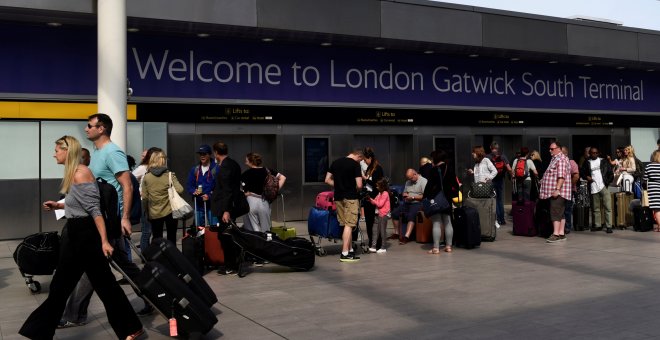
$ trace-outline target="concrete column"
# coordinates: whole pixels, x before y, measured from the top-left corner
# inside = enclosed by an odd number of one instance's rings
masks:
[[[108,114],[113,121],[112,141],[116,143],[121,149],[126,150],[127,89],[127,33],[126,0],[98,0],[98,45],[97,49],[98,69],[98,112]]]

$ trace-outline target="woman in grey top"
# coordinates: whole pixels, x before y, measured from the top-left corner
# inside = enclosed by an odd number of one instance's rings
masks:
[[[105,306],[109,322],[119,339],[135,339],[144,333],[142,326],[125,294],[118,284],[108,265],[107,257],[111,255],[113,250],[106,237],[105,223],[101,213],[99,191],[93,175],[87,166],[80,164],[81,146],[75,137],[65,136],[56,141],[54,159],[65,166],[61,189],[61,193],[66,195],[64,203],[49,201],[43,203],[44,210],[64,209],[67,222],[63,229],[58,264],[51,283],[48,297],[27,319],[19,331],[21,335],[31,339],[52,339],[68,298],[82,275],[86,273],[99,297]]]

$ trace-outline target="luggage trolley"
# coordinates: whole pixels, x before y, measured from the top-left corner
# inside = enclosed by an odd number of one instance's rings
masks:
[[[322,192],[317,197],[317,205],[311,208],[308,218],[308,231],[309,237],[315,248],[316,255],[322,257],[328,254],[321,244],[323,237],[335,243],[342,238],[343,229],[339,224],[332,194],[332,192]],[[364,254],[369,253],[369,248],[365,241],[365,238],[360,226],[360,214],[358,209],[357,223],[356,227],[353,231],[353,235],[352,248],[356,253],[359,246]],[[319,202],[331,202],[331,204],[324,204]]]
[[[17,247],[13,254],[14,259],[19,268],[19,270],[24,279],[27,286],[32,293],[36,294],[41,291],[41,283],[32,279],[34,275],[52,275],[57,266],[59,255],[59,246],[60,240],[58,232],[50,232],[38,233],[27,236]]]

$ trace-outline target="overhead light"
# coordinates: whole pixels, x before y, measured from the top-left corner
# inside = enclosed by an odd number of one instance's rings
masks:
[[[547,63],[552,64],[556,64],[559,62],[555,60],[552,60]]]
[[[583,65],[586,67],[590,67],[593,65],[589,63],[588,63]]]
[[[128,28],[127,31],[130,32],[134,33],[135,32],[139,32],[139,29],[137,28]]]
[[[385,50],[385,47],[379,46],[378,46],[373,49],[377,50]]]
[[[622,70],[626,68],[623,66],[619,66],[615,68],[618,70]]]
[[[62,26],[62,24],[58,22],[51,22],[47,23],[48,26],[53,27],[58,27]]]
[[[262,38],[261,40],[264,42],[271,42],[275,39],[271,38]]]
[[[521,58],[514,57],[509,59],[511,60],[509,61],[519,61],[520,59]]]
[[[208,33],[197,33],[197,37],[204,38],[208,37],[211,35]]]
[[[330,46],[333,44],[330,42],[324,42],[320,44],[321,46],[326,47]]]
[[[432,50],[428,50],[424,51],[424,54],[432,54],[436,53]]]
[[[480,57],[479,56],[479,54],[470,54],[469,57],[474,58]]]

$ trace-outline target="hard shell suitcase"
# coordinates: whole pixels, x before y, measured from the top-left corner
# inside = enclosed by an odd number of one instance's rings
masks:
[[[616,226],[622,228],[626,228],[634,224],[634,219],[632,211],[630,209],[630,204],[633,198],[632,193],[626,192],[619,192],[615,194],[616,196]]]
[[[551,220],[550,209],[550,199],[539,199],[536,204],[535,215],[535,223],[537,227],[538,235],[544,238],[548,238],[553,234],[554,230],[553,224]]]
[[[535,202],[529,201],[519,201],[512,204],[513,230],[513,235],[520,236],[527,236],[532,237],[537,235],[537,230],[534,221]]]
[[[653,218],[653,214],[652,210],[646,207],[637,206],[633,208],[634,223],[633,228],[634,226],[634,231],[645,232],[653,230],[654,224],[655,222]]]
[[[335,211],[336,207],[334,199],[334,192],[332,191],[327,191],[319,193],[316,197],[315,207],[326,210],[330,210]]]
[[[224,253],[220,240],[218,238],[218,231],[211,231],[211,227],[204,227],[204,261],[205,265],[213,267],[224,266],[225,262]]]
[[[463,247],[467,249],[471,249],[480,246],[481,242],[481,231],[479,214],[476,209],[468,206],[462,206],[454,210],[454,220],[453,224],[454,234],[453,240],[454,246]]]
[[[480,220],[481,234],[482,240],[490,242],[495,241],[497,229],[495,225],[496,219],[496,201],[494,197],[490,198],[476,198],[470,197],[465,200],[464,205],[476,209],[479,215]]]
[[[578,231],[582,231],[590,229],[589,216],[589,207],[581,206],[576,204],[573,211],[573,226],[574,230]]]
[[[195,225],[190,227],[187,231],[184,229],[184,235],[181,241],[183,254],[201,275],[203,275],[205,267],[204,262],[204,227],[208,225],[208,220],[205,213],[205,221],[204,226],[200,226],[197,213],[195,215]],[[195,198],[194,202],[195,208],[195,212],[197,211],[197,201]],[[204,202],[204,211],[206,211],[206,202]]]
[[[143,254],[147,261],[156,261],[164,266],[185,284],[209,307],[218,302],[216,295],[205,280],[194,267],[177,248],[177,247],[168,240],[164,239],[152,241],[151,246],[144,250]]]
[[[429,243],[433,242],[432,231],[432,222],[430,218],[426,217],[423,211],[419,211],[416,216],[415,233],[416,231],[416,243]]]
[[[296,237],[296,229],[292,227],[287,227],[286,225],[286,221],[284,203],[284,195],[280,194],[282,201],[283,224],[282,226],[275,226],[271,227],[271,232],[275,233],[280,239],[285,240],[291,237]]]
[[[199,337],[197,335],[208,333],[218,321],[217,317],[211,310],[197,295],[193,293],[187,285],[180,280],[164,266],[157,262],[147,262],[135,281],[130,279],[115,262],[111,260],[112,267],[121,273],[127,281],[131,284],[138,294],[155,307],[157,311],[167,319],[176,318],[176,326],[179,336]]]

